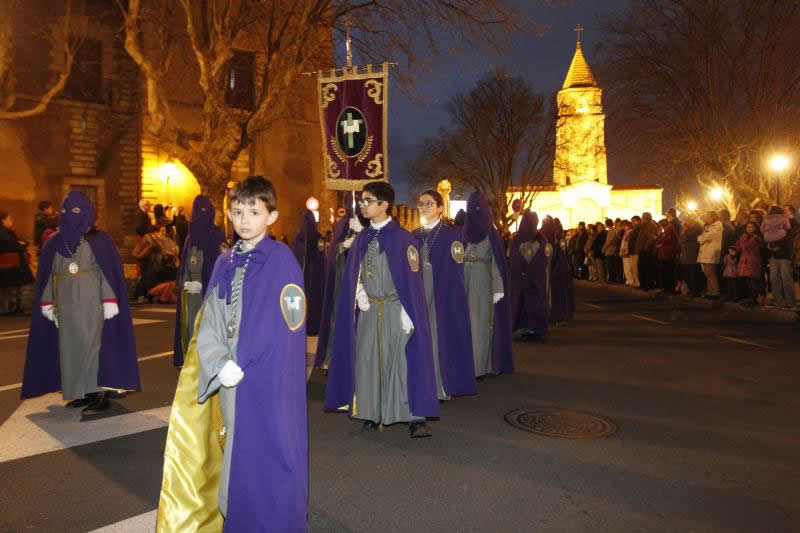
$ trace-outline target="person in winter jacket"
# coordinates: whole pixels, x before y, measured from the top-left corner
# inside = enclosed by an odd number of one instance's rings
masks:
[[[18,238],[13,228],[13,220],[11,214],[0,210],[0,314],[22,314],[21,287],[35,281],[29,266],[26,251],[28,243]]]
[[[691,213],[687,218],[679,238],[679,245],[680,249],[679,258],[681,277],[685,284],[686,293],[694,297],[700,296],[703,288],[703,282],[704,278],[698,262],[699,248],[698,238],[703,232],[703,227],[699,219],[696,214]]]
[[[723,227],[716,212],[710,210],[705,216],[705,220],[706,226],[703,232],[698,238],[698,242],[700,246],[698,257],[698,263],[700,263],[707,282],[706,293],[706,297],[710,299],[717,299],[720,293],[719,288],[719,282],[717,269],[721,259],[721,252],[723,233]]]
[[[678,244],[678,235],[675,225],[666,219],[663,219],[658,223],[662,230],[658,238],[656,243],[660,285],[664,292],[671,293],[675,293],[675,261]]]
[[[761,231],[764,240],[767,244],[768,249],[772,250],[776,247],[775,243],[785,238],[791,227],[790,221],[785,215],[781,206],[772,206],[769,210],[768,214],[761,223]]]
[[[746,226],[746,232],[741,235],[737,243],[737,247],[740,255],[738,265],[738,277],[742,281],[741,285],[745,286],[747,295],[746,299],[748,304],[755,305],[761,290],[762,272],[762,254],[763,240],[759,234],[757,225],[750,221]]]
[[[738,250],[736,246],[731,246],[727,248],[727,253],[723,259],[723,278],[726,286],[726,290],[729,300],[734,301],[738,301],[738,292],[737,288],[738,274]]]
[[[798,223],[794,220],[793,213],[778,206],[772,206],[761,225],[769,254],[769,277],[775,306],[787,309],[793,309],[796,305],[794,282],[792,272],[792,256],[794,248],[794,241],[798,231]]]

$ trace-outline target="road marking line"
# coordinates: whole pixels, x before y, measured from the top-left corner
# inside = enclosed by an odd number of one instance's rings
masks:
[[[29,328],[23,328],[23,329],[0,331],[0,336],[3,336],[13,334],[28,332]]]
[[[29,337],[28,333],[24,333],[17,335],[10,335],[10,333],[23,332],[27,332],[30,330],[27,328],[25,329],[7,331],[9,332],[0,333],[0,341],[12,340],[17,339]],[[151,319],[139,318],[133,318],[132,321],[133,326],[147,325],[168,322],[165,320]]]
[[[0,341],[12,340],[17,339],[26,338],[30,335],[26,334],[13,335],[9,336],[0,336]]]
[[[160,358],[167,357],[173,354],[173,351],[168,351],[141,357],[136,360],[140,362]],[[0,392],[17,389],[21,388],[22,383],[18,383],[9,385],[0,386]]]
[[[636,314],[632,314],[631,316],[647,321],[653,322],[662,325],[668,325],[671,323],[651,318],[641,315]]]
[[[719,338],[730,341],[736,343],[743,344],[766,349],[773,350],[772,347],[746,340],[728,336],[718,335]]]
[[[584,305],[601,310],[604,309],[603,307],[599,305],[586,302],[582,302],[584,303]]]
[[[172,307],[173,308],[146,308],[132,309],[138,312],[161,313],[165,313],[176,314],[176,308]]]

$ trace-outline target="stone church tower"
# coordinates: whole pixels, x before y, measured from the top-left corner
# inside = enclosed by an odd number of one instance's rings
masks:
[[[562,88],[557,94],[558,115],[556,139],[556,156],[554,162],[554,183],[558,186],[565,186],[587,181],[591,181],[603,184],[608,183],[604,129],[605,116],[602,107],[602,89],[598,86],[582,52],[579,32],[576,50]]]

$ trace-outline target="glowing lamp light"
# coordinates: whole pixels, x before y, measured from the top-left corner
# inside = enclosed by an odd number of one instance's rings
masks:
[[[307,200],[305,204],[306,208],[312,211],[317,211],[319,208],[319,202],[315,197],[311,196]]]
[[[787,169],[790,163],[788,156],[784,154],[775,154],[770,158],[769,162],[769,166],[773,171],[777,172],[781,172]]]
[[[175,163],[168,162],[161,165],[159,169],[159,174],[161,179],[163,183],[167,183],[173,178],[177,177],[179,173],[179,169]]]
[[[690,201],[687,203],[687,207],[689,211],[696,211],[697,207],[697,203],[694,201]]]
[[[710,198],[714,201],[719,201],[723,198],[723,193],[722,189],[718,188],[714,188],[716,189],[712,189],[709,193]]]

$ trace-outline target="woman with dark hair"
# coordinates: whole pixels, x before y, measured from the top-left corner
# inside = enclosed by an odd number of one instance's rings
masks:
[[[464,249],[461,230],[442,220],[444,202],[440,193],[434,190],[426,190],[418,196],[417,205],[423,226],[412,232],[418,241],[422,263],[423,277],[432,341],[438,400],[448,399],[452,396],[470,395],[477,393],[469,317],[469,311],[464,283]]]
[[[9,213],[0,210],[0,314],[22,314],[21,287],[34,281],[25,253],[28,243],[18,238],[13,229],[13,219]]]

